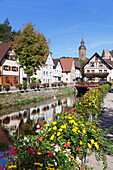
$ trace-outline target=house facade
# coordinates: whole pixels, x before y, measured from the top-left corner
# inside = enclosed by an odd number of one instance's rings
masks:
[[[60,82],[61,80],[62,71],[62,67],[59,59],[53,59],[54,65],[54,71],[53,78],[54,80],[52,81],[56,82]]]
[[[111,60],[105,59],[106,58],[101,56],[97,53],[95,53],[86,63],[84,66],[84,68],[85,80],[90,81],[96,81],[94,82],[103,81],[112,81],[113,79],[113,62]]]
[[[18,64],[18,59],[15,58],[15,53],[13,49],[12,48],[12,43],[0,43],[0,84],[4,85],[6,84],[10,84],[14,86],[18,84],[19,82],[22,83],[23,81],[23,77],[27,78],[26,77],[26,74],[25,76],[23,68]]]
[[[34,75],[32,76],[38,79],[40,79],[42,84],[45,83],[49,83],[50,84],[54,82],[54,77],[53,79],[54,75],[53,77],[54,73],[54,69],[53,66],[54,68],[54,63],[52,58],[52,54],[53,53],[49,52],[46,59],[45,64],[45,66],[41,67],[40,68],[40,69],[36,71],[36,75]]]
[[[69,84],[74,83],[76,76],[75,62],[74,58],[60,58],[60,62],[62,67],[62,70],[61,81],[66,82]]]
[[[19,66],[17,62],[17,59],[14,58],[15,53],[12,49],[11,47],[11,43],[1,43],[0,46],[0,84],[4,84],[2,85],[9,83],[13,85],[16,85],[18,83],[19,79]]]

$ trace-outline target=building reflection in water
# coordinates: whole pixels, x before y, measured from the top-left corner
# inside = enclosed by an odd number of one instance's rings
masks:
[[[59,100],[56,99],[52,102],[38,106],[27,109],[21,110],[17,112],[12,113],[7,115],[5,115],[1,117],[0,118],[2,124],[9,129],[9,131],[11,135],[15,132],[19,133],[20,129],[24,130],[25,128],[25,124],[31,121],[33,126],[36,124],[38,119],[43,119],[44,121],[49,123],[51,121],[47,119],[51,118],[49,117],[54,117],[55,112],[56,113],[59,113],[64,110],[65,110],[66,107],[73,106],[73,105],[75,102],[75,97],[70,96],[63,99],[59,99]]]

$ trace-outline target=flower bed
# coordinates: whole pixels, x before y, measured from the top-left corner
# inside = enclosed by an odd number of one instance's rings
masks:
[[[110,151],[113,152],[112,146],[112,142],[104,137],[107,132],[101,130],[98,125],[97,122],[98,115],[101,113],[103,98],[107,91],[108,91],[109,85],[104,85],[96,89],[94,89],[86,93],[81,100],[78,101],[73,108],[68,108],[63,112],[55,115],[55,117],[48,120],[49,123],[46,123],[43,128],[37,125],[38,133],[36,136],[29,135],[22,137],[23,136],[16,137],[16,134],[13,138],[15,142],[10,153],[13,156],[9,159],[9,163],[6,168],[12,169],[16,168],[22,170],[26,169],[53,170],[68,170],[73,167],[77,169],[81,169],[85,168],[85,160],[88,153],[94,152],[97,158],[103,160],[103,167],[106,169],[107,165],[105,157],[106,152]],[[5,153],[8,154],[8,152]]]

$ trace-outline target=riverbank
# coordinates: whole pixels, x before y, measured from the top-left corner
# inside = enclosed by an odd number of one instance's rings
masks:
[[[16,93],[16,91],[12,93],[8,92],[10,93],[0,94],[0,109],[1,109],[13,106],[16,105],[14,106],[21,104],[27,104],[31,102],[37,102],[44,99],[53,98],[55,96],[61,96],[73,93],[76,91],[74,87],[72,86],[68,86],[68,87],[53,89],[40,89],[40,91],[33,90],[22,92],[22,93],[18,91]]]

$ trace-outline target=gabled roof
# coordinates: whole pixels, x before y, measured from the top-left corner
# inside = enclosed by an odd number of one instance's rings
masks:
[[[53,59],[54,65],[56,69],[58,62],[60,62],[60,59]]]
[[[72,67],[72,63],[74,62],[74,58],[60,58],[60,62],[62,67],[62,71],[65,72],[70,72]]]
[[[109,59],[104,60],[112,67],[113,67],[113,61],[112,61]]]
[[[109,51],[112,57],[113,57],[113,50],[111,51]]]
[[[10,42],[8,43],[0,43],[0,62],[1,62],[3,58],[7,53],[8,51],[11,47],[12,43]]]
[[[113,67],[112,65],[111,65],[105,60],[97,53],[95,53],[85,64],[83,67],[85,67],[85,65],[87,65],[90,61],[92,58],[96,56],[97,57],[110,69],[112,69]]]

